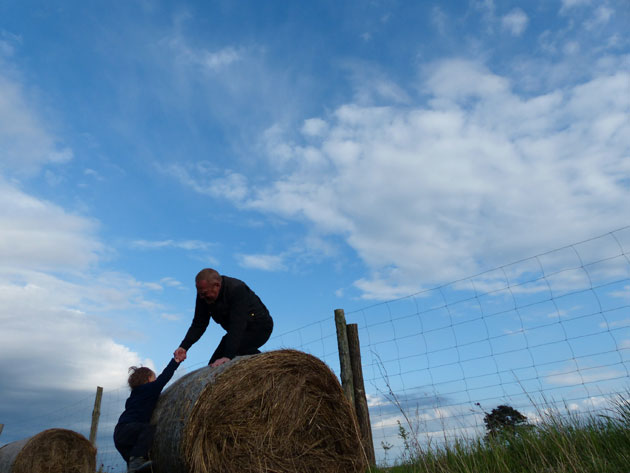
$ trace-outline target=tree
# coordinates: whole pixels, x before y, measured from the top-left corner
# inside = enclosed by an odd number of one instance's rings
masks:
[[[529,427],[526,416],[510,406],[504,405],[499,405],[489,413],[485,412],[484,423],[486,427],[486,439],[501,437],[510,437],[518,434],[519,429]]]

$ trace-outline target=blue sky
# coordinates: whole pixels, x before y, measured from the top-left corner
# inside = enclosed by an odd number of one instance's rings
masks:
[[[52,3],[8,0],[0,4],[0,240],[0,370],[2,407],[5,416],[28,394],[48,406],[94,390],[97,385],[116,389],[125,384],[127,366],[140,363],[164,367],[189,325],[194,303],[193,275],[206,265],[247,282],[272,310],[278,335],[329,318],[339,306],[351,312],[371,304],[411,294],[624,227],[630,199],[630,81],[629,6],[625,0],[372,2],[149,1]],[[189,353],[189,366],[205,362],[222,334],[215,326]]]

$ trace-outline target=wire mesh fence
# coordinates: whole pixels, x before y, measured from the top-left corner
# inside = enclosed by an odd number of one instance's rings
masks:
[[[626,227],[607,234],[505,265],[480,274],[422,291],[415,294],[345,313],[347,322],[358,324],[361,343],[362,364],[377,456],[383,459],[391,448],[402,448],[401,427],[415,436],[424,446],[437,445],[452,439],[484,435],[484,413],[501,404],[508,404],[527,415],[531,422],[537,422],[548,409],[576,413],[603,412],[615,395],[627,395],[630,384],[630,228]],[[273,341],[284,346],[295,346],[319,356],[339,373],[335,331],[331,316],[308,327],[280,335]]]
[[[402,447],[401,426],[425,446],[435,446],[451,439],[484,435],[483,414],[500,404],[509,404],[536,422],[546,409],[556,409],[574,413],[602,412],[614,395],[627,395],[630,386],[630,226],[606,234],[397,299],[346,312],[346,322],[358,324],[363,371],[377,458],[381,462],[397,457]],[[339,361],[333,309],[322,319],[295,330],[274,335],[265,349],[293,348],[319,357],[339,375]],[[113,445],[112,432],[130,391],[122,387],[104,391],[97,440],[98,452],[97,463],[103,472],[124,472],[122,460]],[[47,415],[47,425],[75,430],[88,437],[95,393],[85,393]],[[19,427],[24,437],[34,435],[43,420],[25,418]],[[203,365],[186,367],[191,371]]]

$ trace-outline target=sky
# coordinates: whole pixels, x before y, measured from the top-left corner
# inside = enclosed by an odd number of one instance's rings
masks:
[[[261,2],[132,0],[127,2],[7,0],[0,3],[0,423],[6,424],[0,443],[16,439],[11,425],[93,394],[95,387],[123,388],[129,365],[165,366],[189,326],[195,302],[194,276],[204,266],[243,280],[262,298],[274,317],[276,336],[332,319],[336,307],[350,312],[426,290],[627,227],[630,190],[630,5],[624,0],[498,1],[494,0]],[[214,325],[189,352],[188,366],[203,366],[223,333]],[[269,346],[292,346],[284,338],[274,338]],[[614,289],[627,299],[628,283]]]

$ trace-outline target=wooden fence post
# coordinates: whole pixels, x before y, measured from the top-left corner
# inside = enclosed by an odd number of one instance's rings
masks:
[[[376,464],[369,412],[363,379],[358,328],[357,324],[347,324],[347,332],[353,379],[355,407],[361,433],[361,437],[368,461],[372,465]]]
[[[335,309],[334,313],[337,335],[340,364],[340,373],[342,385],[346,398],[350,401],[351,405],[355,406],[354,396],[353,377],[349,351],[345,315],[343,309]]]
[[[96,447],[96,439],[100,415],[100,411],[103,389],[102,387],[98,386],[96,392],[94,407],[92,414],[92,420],[90,433],[89,440],[92,445]]]
[[[1,434],[3,430],[4,424],[0,424],[0,434]]]

